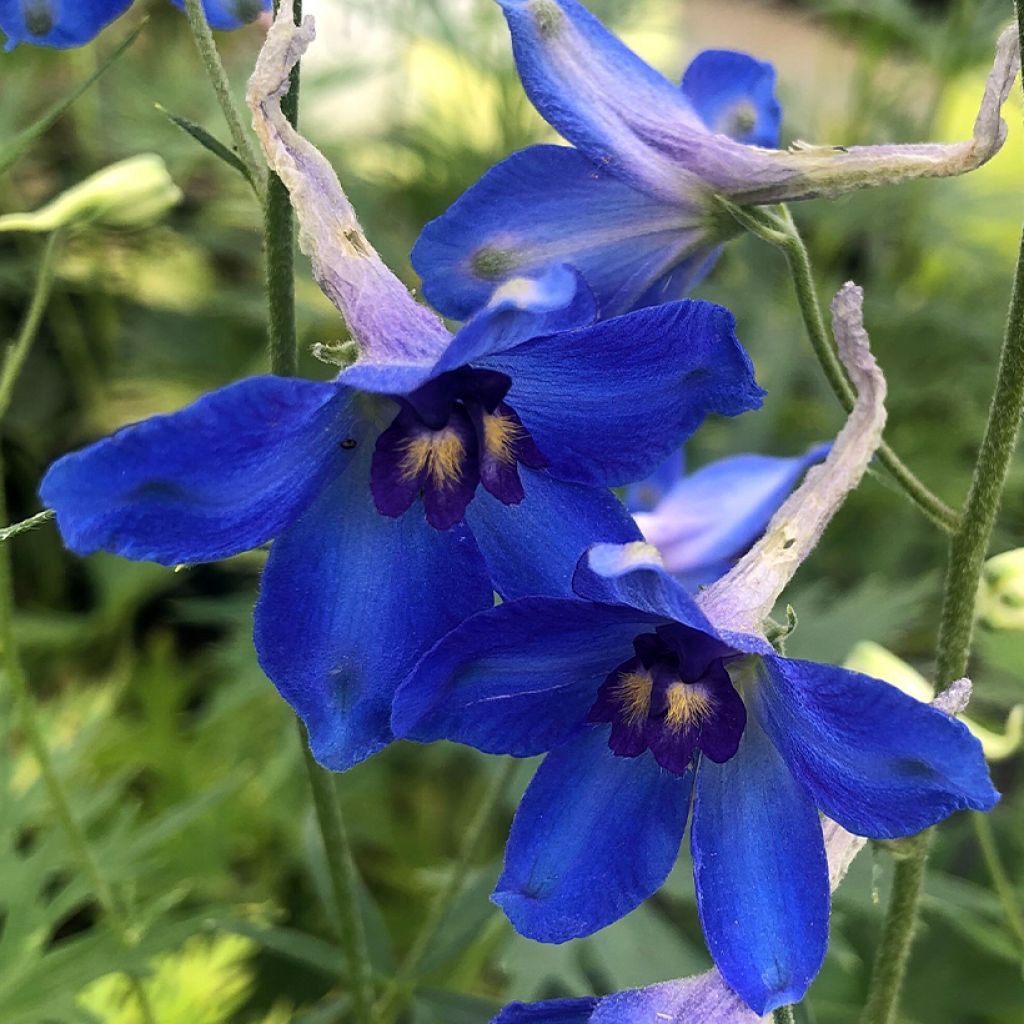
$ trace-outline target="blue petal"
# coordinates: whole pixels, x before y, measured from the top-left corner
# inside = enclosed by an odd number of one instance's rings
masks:
[[[271,0],[202,0],[208,22],[212,28],[219,30],[233,30],[252,22],[263,12],[270,11],[272,6]],[[171,0],[175,5],[184,11],[185,7],[184,0]]]
[[[578,271],[567,265],[557,264],[527,275],[511,277],[496,288],[483,309],[465,324],[439,359],[436,372],[441,372],[477,362],[489,355],[503,352],[533,338],[590,325],[597,319],[598,312],[592,292]]]
[[[491,1024],[587,1024],[591,1019],[591,1015],[598,1003],[596,997],[552,1000],[532,1004],[516,1003],[509,1004],[492,1020]],[[623,1021],[619,1024],[632,1024],[632,1022]]]
[[[5,49],[10,50],[20,43],[60,48],[80,47],[92,40],[104,27],[124,13],[131,4],[131,0],[0,0],[0,28],[7,37]]]
[[[961,809],[989,810],[999,798],[990,781],[981,746],[962,723],[879,680],[834,666],[768,656],[753,693],[768,732],[792,771],[808,789],[824,812],[852,833],[877,838],[891,838],[914,834]]]
[[[129,426],[81,451],[63,457],[51,466],[40,486],[42,502],[56,510],[58,526],[67,545],[81,555],[104,550],[137,560],[150,560],[169,565],[214,560],[254,548],[277,535],[300,515],[331,477],[340,472],[353,456],[340,446],[350,432],[349,393],[333,384],[266,376],[241,381],[209,394],[177,413],[157,417]]]
[[[774,94],[776,75],[773,66],[740,52],[724,50],[706,50],[697,55],[686,70],[682,82],[682,91],[710,130],[730,137],[741,143],[773,149],[778,147],[781,123],[781,108]]]
[[[517,67],[526,92],[543,117],[586,155],[612,173],[670,201],[676,199],[685,186],[685,177],[669,150],[695,146],[710,133],[681,91],[625,46],[576,0],[498,0],[509,24]]]
[[[573,579],[573,589],[580,597],[593,601],[638,609],[653,616],[674,621],[717,637],[716,632],[696,603],[679,582],[666,572],[656,549],[643,541],[623,545],[595,544],[580,561]]]
[[[423,291],[430,303],[449,316],[462,320],[486,304],[494,286],[515,275],[533,273],[553,263],[569,263],[581,271],[594,293],[604,318],[628,311],[642,294],[697,247],[697,262],[706,258],[707,215],[703,204],[686,203],[684,195],[671,204],[652,199],[569,147],[543,145],[522,150],[491,169],[448,210],[425,227],[412,252],[412,263],[423,279]],[[682,290],[659,298],[679,298]]]
[[[372,444],[360,439],[364,457],[328,487],[298,522],[274,543],[264,572],[255,623],[255,640],[261,666],[306,724],[315,758],[329,769],[344,770],[378,750],[391,739],[390,716],[393,693],[420,656],[463,619],[492,604],[492,592],[481,557],[467,528],[460,524],[445,532],[431,528],[417,508],[396,520],[378,514],[370,495],[368,457]]]
[[[720,766],[703,757],[698,768],[691,837],[698,908],[709,951],[725,979],[759,1015],[800,1000],[822,964],[828,942],[829,880],[820,820],[812,798],[789,770],[751,714],[736,756]]]
[[[685,472],[686,462],[685,453],[681,450],[672,452],[656,469],[643,480],[627,487],[625,491],[624,502],[631,513],[646,512],[654,508],[683,476]]]
[[[735,319],[727,309],[707,302],[684,301],[644,310],[602,322],[591,327],[534,340],[480,361],[481,366],[505,372],[513,381],[506,400],[516,410],[545,458],[553,476],[581,483],[613,487],[642,479],[694,432],[709,413],[731,416],[760,407],[764,392],[755,382],[751,362],[734,334]]]
[[[496,590],[505,600],[532,595],[574,596],[572,580],[576,565],[588,546],[596,541],[624,543],[641,539],[639,529],[610,490],[562,482],[547,473],[519,466],[519,474],[525,493],[524,501],[516,505],[505,505],[481,488],[467,510],[467,518],[486,561]]]
[[[423,658],[397,693],[392,721],[396,735],[423,741],[447,739],[465,743],[488,753],[533,756],[549,750],[579,732],[607,674],[632,654],[633,637],[651,628],[651,618],[627,609],[605,607],[578,600],[538,597],[509,602],[474,616],[452,631]]]
[[[706,238],[701,237],[699,242],[685,259],[656,281],[632,304],[631,309],[639,309],[681,299],[698,287],[712,270],[720,257],[722,250],[722,245],[708,246]]]
[[[525,793],[514,820],[506,852],[505,866],[492,897],[520,933],[538,941],[558,943],[593,933],[626,915],[661,887],[675,861],[686,823],[692,786],[692,770],[681,776],[662,770],[648,753],[636,758],[617,757],[608,749],[606,727],[592,727],[548,755]]]
[[[771,518],[809,467],[824,460],[831,445],[821,445],[796,458],[779,458],[757,455],[738,455],[709,464],[676,483],[650,513],[637,515],[637,520],[647,540],[658,548],[669,571],[683,577],[687,587],[695,588],[716,578],[737,559],[760,537]]]

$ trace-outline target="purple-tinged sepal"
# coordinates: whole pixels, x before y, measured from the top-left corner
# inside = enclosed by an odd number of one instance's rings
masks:
[[[300,27],[293,24],[293,0],[283,0],[248,85],[247,102],[253,114],[253,125],[271,167],[288,188],[300,228],[300,247],[310,258],[317,282],[342,315],[360,349],[360,360],[431,367],[451,340],[449,333],[437,317],[415,299],[381,259],[365,235],[331,165],[321,153],[291,126],[281,109],[281,100],[290,87],[290,74],[316,34],[313,19],[307,16]]]

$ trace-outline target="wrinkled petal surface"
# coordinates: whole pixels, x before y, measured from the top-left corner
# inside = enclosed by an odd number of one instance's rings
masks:
[[[397,736],[425,741],[447,739],[471,745],[487,753],[533,756],[550,749],[579,732],[605,676],[631,652],[634,635],[650,628],[650,618],[627,609],[603,607],[585,601],[538,597],[505,603],[469,618],[440,642],[419,662],[396,696],[392,723]]]
[[[480,361],[480,365],[506,373],[513,381],[507,397],[547,461],[551,475],[581,483],[615,487],[644,477],[696,430],[708,413],[733,416],[759,407],[764,393],[755,381],[751,361],[735,336],[735,320],[727,309],[708,302],[684,301],[640,311],[579,330],[533,340]]]
[[[519,466],[519,473],[525,494],[524,501],[515,505],[505,505],[481,488],[467,510],[467,518],[488,566],[496,591],[506,600],[533,595],[575,596],[571,584],[576,565],[588,546],[598,540],[610,543],[626,543],[641,539],[635,523],[611,490],[558,481],[548,473]]]
[[[553,263],[570,263],[583,274],[595,295],[604,318],[627,311],[650,286],[702,242],[707,232],[705,204],[664,203],[638,190],[571,147],[540,145],[518,152],[492,168],[442,215],[425,227],[413,250],[411,261],[423,280],[423,292],[433,305],[449,316],[464,319],[486,304],[495,286],[515,275],[533,273]],[[678,299],[684,292],[676,291],[661,298]]]
[[[637,521],[646,539],[659,549],[670,572],[680,575],[691,589],[716,578],[748,549],[764,531],[770,520],[807,469],[827,457],[830,445],[821,445],[799,457],[783,458],[755,455],[739,455],[714,462],[677,481],[651,512],[637,514]]]
[[[349,435],[352,422],[348,393],[332,384],[267,376],[240,381],[209,394],[177,413],[152,418],[127,427],[81,451],[64,456],[52,465],[40,485],[42,502],[56,510],[58,525],[67,545],[82,556],[102,549],[135,560],[151,560],[167,565],[215,560],[253,548],[276,536],[300,515],[331,477],[342,470],[352,455],[341,446]]]
[[[686,823],[692,785],[692,771],[681,777],[665,771],[647,754],[637,758],[618,758],[607,747],[607,728],[595,726],[548,754],[525,794],[516,815],[506,851],[505,867],[492,897],[521,934],[542,942],[561,942],[595,932],[630,912],[661,886],[674,864]]]
[[[755,1012],[763,1014],[783,1005],[799,1002],[822,964],[828,939],[829,878],[819,814],[808,792],[793,776],[751,714],[736,756],[722,765],[702,759],[698,767],[691,838],[698,909],[709,950],[721,974]]]
[[[375,509],[370,492],[367,454],[373,435],[367,430],[359,442],[365,456],[332,484],[298,522],[274,543],[264,572],[255,623],[255,640],[261,666],[306,724],[315,758],[328,769],[344,770],[378,750],[391,739],[390,718],[392,700],[399,683],[428,648],[468,616],[492,604],[492,592],[481,557],[467,529],[461,525],[442,532],[431,527],[416,509],[396,520],[382,516]]]
[[[828,816],[853,833],[874,838],[893,838],[917,833],[961,809],[989,810],[999,798],[990,780],[982,748],[963,723],[877,679],[834,666],[768,656],[752,693],[767,731],[792,770]]]

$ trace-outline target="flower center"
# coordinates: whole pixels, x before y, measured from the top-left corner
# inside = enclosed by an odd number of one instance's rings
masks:
[[[371,468],[371,487],[376,507],[381,514],[395,518],[404,514],[418,497],[422,498],[427,521],[437,529],[446,530],[461,520],[479,485],[508,506],[523,501],[524,492],[518,469],[520,464],[537,469],[547,464],[513,408],[504,401],[512,382],[506,375],[494,371],[464,368],[440,375],[407,396],[394,396],[400,407],[398,415],[377,440]]]
[[[703,633],[677,624],[659,626],[654,633],[640,634],[634,641],[634,656],[611,671],[587,717],[591,723],[610,723],[609,748],[619,757],[637,757],[649,749],[662,768],[683,775],[698,749],[717,763],[727,760],[736,752],[746,721],[745,709],[724,665],[735,656],[729,648]]]

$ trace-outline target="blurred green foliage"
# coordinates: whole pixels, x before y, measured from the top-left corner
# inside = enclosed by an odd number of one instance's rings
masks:
[[[17,630],[58,765],[107,875],[128,903],[138,942],[128,959],[108,935],[2,696],[5,754],[0,766],[0,1022],[139,1021],[118,969],[142,970],[162,1024],[347,1020],[343,958],[335,943],[326,865],[312,819],[292,717],[254,662],[249,630],[261,555],[176,572],[101,556],[79,561],[63,551],[51,523],[13,540],[19,607]],[[84,231],[70,240],[39,341],[20,380],[2,436],[13,520],[38,511],[35,487],[49,460],[130,420],[180,406],[200,392],[265,368],[259,212],[245,181],[171,123],[155,104],[227,138],[181,19],[166,3],[151,4],[151,21],[131,48],[2,179],[0,214],[33,209],[113,160],[148,151],[163,155],[186,198],[160,226],[137,232]],[[865,286],[871,339],[890,380],[890,440],[945,500],[960,503],[986,413],[1024,204],[1024,139],[1015,98],[1007,150],[971,179],[921,183],[798,208],[825,296],[850,276]],[[372,240],[412,285],[407,253],[420,227],[509,150],[549,136],[517,84],[497,6],[482,0],[322,0],[324,19],[338,35],[322,35],[304,80],[304,118],[344,180]],[[731,27],[757,16],[769,47],[797,23],[842,57],[835,82],[816,76],[810,60],[778,66],[787,137],[834,143],[966,137],[1005,2],[821,1],[771,5],[733,2],[709,42],[729,46]],[[504,1001],[629,988],[702,969],[706,963],[685,856],[665,889],[628,918],[590,939],[548,948],[517,937],[487,900],[512,810],[532,767],[524,763],[488,832],[467,884],[429,950],[407,1019],[415,1024],[483,1024]],[[396,745],[340,779],[339,792],[366,885],[364,911],[376,971],[390,977],[456,859],[466,825],[500,763],[459,747]],[[839,662],[861,639],[882,642],[928,673],[945,540],[880,476],[867,480],[841,513],[787,597],[801,615],[789,654]],[[992,888],[969,819],[961,815],[941,830],[903,1016],[919,1024],[1020,1024],[1024,1019],[1024,953]],[[747,237],[734,243],[700,295],[730,305],[770,395],[763,413],[706,427],[688,453],[693,464],[741,450],[788,454],[833,434],[842,420],[804,341],[781,256]],[[805,1024],[852,1023],[863,998],[890,869],[886,853],[867,851],[837,895],[829,961],[798,1015]],[[129,30],[134,13],[87,49],[63,54],[22,48],[1,58],[0,141],[9,140],[96,69]],[[998,727],[1024,691],[1024,633],[980,631],[972,717]],[[640,39],[658,38],[658,63],[676,74],[696,46],[679,31],[690,5],[642,2],[592,5]],[[1018,898],[1024,902],[1024,790],[1020,755],[994,767],[1004,799],[991,819]],[[13,337],[30,293],[40,243],[29,236],[0,236],[0,337]],[[299,307],[303,373],[324,378],[331,372],[308,355],[312,343],[343,339],[345,330],[300,263]],[[995,550],[1024,545],[1024,473],[1015,468]],[[239,91],[261,40],[256,27],[220,40]]]

